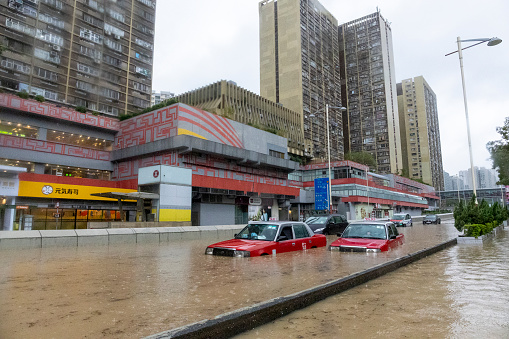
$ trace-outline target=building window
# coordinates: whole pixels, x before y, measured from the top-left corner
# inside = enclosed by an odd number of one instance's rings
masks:
[[[52,17],[44,13],[39,13],[39,20],[48,24],[50,24],[59,28],[63,29],[65,25],[63,20],[60,20],[54,17]]]
[[[3,57],[0,63],[0,65],[4,68],[10,69],[12,70],[21,72],[26,74],[30,74],[31,70],[30,66],[27,64],[8,58]]]
[[[82,64],[78,63],[77,66],[78,71],[91,75],[95,76],[99,76],[99,71],[96,69],[87,65]]]
[[[279,158],[284,159],[285,157],[285,153],[280,152],[272,150],[269,150],[269,154],[270,156]]]
[[[115,91],[107,88],[103,88],[102,91],[102,95],[105,97],[116,100],[119,100],[120,94],[118,91]]]
[[[80,28],[80,37],[81,37],[95,43],[102,43],[103,39],[104,38],[100,35],[90,30],[84,28]]]
[[[114,51],[122,52],[122,44],[116,41],[106,38],[104,40],[104,44],[111,49],[116,50]]]
[[[58,0],[42,0],[44,3],[50,6],[54,7],[59,10],[62,10],[63,8],[63,2]]]
[[[54,81],[58,81],[58,74],[54,72],[41,68],[35,67],[34,70],[34,74],[38,76],[47,80]]]
[[[116,39],[118,39],[122,37],[124,37],[124,31],[114,26],[107,23],[104,23],[104,30],[106,35],[108,35],[113,34]]]
[[[110,16],[111,17],[116,20],[123,23],[125,22],[125,16],[120,13],[109,8],[108,13]]]

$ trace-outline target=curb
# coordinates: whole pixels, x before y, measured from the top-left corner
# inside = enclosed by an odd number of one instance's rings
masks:
[[[457,244],[457,239],[455,238],[440,244],[373,267],[364,271],[287,296],[275,298],[255,305],[219,315],[213,319],[205,320],[187,325],[146,337],[148,339],[177,338],[224,338],[231,337],[284,316],[294,311],[304,308],[333,295],[340,293],[386,274],[430,255]]]

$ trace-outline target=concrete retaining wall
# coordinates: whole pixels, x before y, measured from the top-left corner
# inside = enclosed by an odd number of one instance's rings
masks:
[[[292,312],[306,307],[321,300],[367,282],[409,264],[456,244],[457,239],[453,239],[436,246],[399,258],[387,263],[379,265],[367,270],[309,289],[288,296],[276,298],[255,305],[217,316],[213,319],[202,321],[147,337],[151,339],[174,338],[227,338],[275,320]]]
[[[0,250],[5,249],[21,249],[57,247],[96,246],[105,245],[147,243],[155,243],[197,239],[225,240],[231,238],[242,229],[245,225],[224,225],[222,226],[196,226],[174,227],[155,227],[133,228],[58,230],[7,231],[0,231]]]

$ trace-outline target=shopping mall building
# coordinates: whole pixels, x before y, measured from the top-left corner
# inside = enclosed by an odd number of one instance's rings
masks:
[[[329,178],[328,163],[303,166],[289,160],[287,139],[223,117],[179,103],[121,121],[114,118],[81,113],[66,107],[0,93],[0,216],[4,230],[29,229],[64,229],[87,228],[90,222],[139,221],[156,221],[171,225],[199,225],[242,224],[253,218],[298,219],[315,212],[315,203],[319,196],[314,187],[315,179]],[[381,176],[368,172],[366,166],[347,161],[331,162],[332,210],[346,215],[351,219],[359,219],[367,216],[386,217],[397,211],[407,211],[415,215],[438,204],[438,198],[431,187],[395,175]]]

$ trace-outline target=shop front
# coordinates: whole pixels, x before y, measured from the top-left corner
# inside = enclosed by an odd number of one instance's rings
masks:
[[[116,199],[94,196],[96,194],[109,192],[113,190],[124,193],[137,192],[132,189],[115,188],[112,182],[89,179],[79,179],[29,173],[20,174],[18,195],[16,199],[12,230],[27,230],[86,229],[88,222],[103,222],[135,219],[136,209],[136,201],[123,201],[122,212]]]

